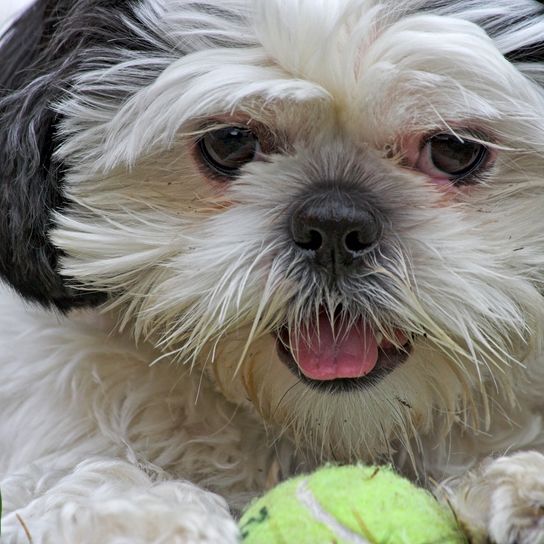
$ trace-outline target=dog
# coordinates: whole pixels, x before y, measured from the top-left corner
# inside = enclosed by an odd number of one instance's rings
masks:
[[[544,5],[531,0],[34,0],[0,40],[0,273],[4,283],[0,300],[0,486],[3,500],[2,539],[8,543],[234,543],[240,540],[235,518],[251,499],[286,478],[328,463],[388,463],[447,502],[474,542],[531,544],[544,543],[544,347]]]

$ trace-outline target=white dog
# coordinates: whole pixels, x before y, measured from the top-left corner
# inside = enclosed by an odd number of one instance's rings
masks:
[[[0,314],[0,484],[4,505],[2,542],[72,544],[237,543],[236,517],[248,500],[283,479],[326,462],[391,462],[403,473],[441,493],[476,540],[524,544],[544,543],[544,135],[544,6],[529,0],[36,0],[0,41],[0,273],[13,292],[2,291]]]

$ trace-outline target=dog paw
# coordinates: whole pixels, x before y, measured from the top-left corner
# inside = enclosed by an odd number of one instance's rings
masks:
[[[489,465],[484,474],[493,487],[490,498],[488,529],[490,538],[498,544],[544,544],[544,455],[534,452],[523,452],[510,457],[505,457],[498,459]]]
[[[544,455],[536,452],[523,452],[508,457],[504,457],[485,463],[477,473],[470,474],[454,485],[448,484],[447,499],[474,542],[491,542],[495,544],[544,544]]]
[[[56,496],[54,502],[43,505],[36,512],[31,505],[8,517],[8,523],[2,536],[7,544],[20,544],[30,541],[46,544],[72,544],[76,543],[97,544],[237,544],[239,536],[239,531],[224,502],[220,497],[202,490],[191,484],[180,482],[156,483],[149,489],[131,490],[125,493],[116,492],[116,496],[97,500],[97,496],[90,498],[83,496]],[[56,500],[64,500],[63,504],[55,504]]]
[[[61,512],[62,542],[84,542],[96,544],[119,544],[129,542],[136,544],[166,543],[173,544],[202,544],[233,543],[237,542],[238,531],[234,522],[227,512],[226,505],[220,504],[220,499],[188,485],[186,489],[181,489],[183,484],[162,483],[143,495],[119,498],[99,504],[93,504],[91,508],[81,508],[74,506]]]

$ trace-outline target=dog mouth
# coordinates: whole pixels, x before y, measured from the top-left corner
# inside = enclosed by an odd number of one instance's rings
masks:
[[[380,332],[376,332],[367,321],[362,318],[350,321],[341,319],[337,316],[332,320],[323,310],[314,322],[295,332],[285,326],[276,333],[278,353],[281,361],[302,381],[314,388],[324,388],[329,391],[359,388],[375,384],[407,360],[411,352],[412,345],[407,334],[398,328],[394,330],[388,339]]]

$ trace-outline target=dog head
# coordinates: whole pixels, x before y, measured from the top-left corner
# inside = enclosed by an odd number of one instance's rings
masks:
[[[3,275],[26,296],[65,309],[75,305],[103,302],[137,338],[150,340],[168,357],[206,373],[229,400],[253,407],[271,425],[289,433],[301,448],[315,456],[340,459],[376,458],[440,425],[447,429],[456,420],[482,419],[489,387],[509,398],[527,355],[536,349],[542,322],[544,166],[544,91],[539,39],[544,33],[544,10],[534,1],[340,0],[146,0],[109,6],[106,0],[38,2],[4,39],[4,51],[16,51],[5,87],[13,89],[1,100],[4,175]],[[21,36],[42,29],[41,39],[20,50]]]

